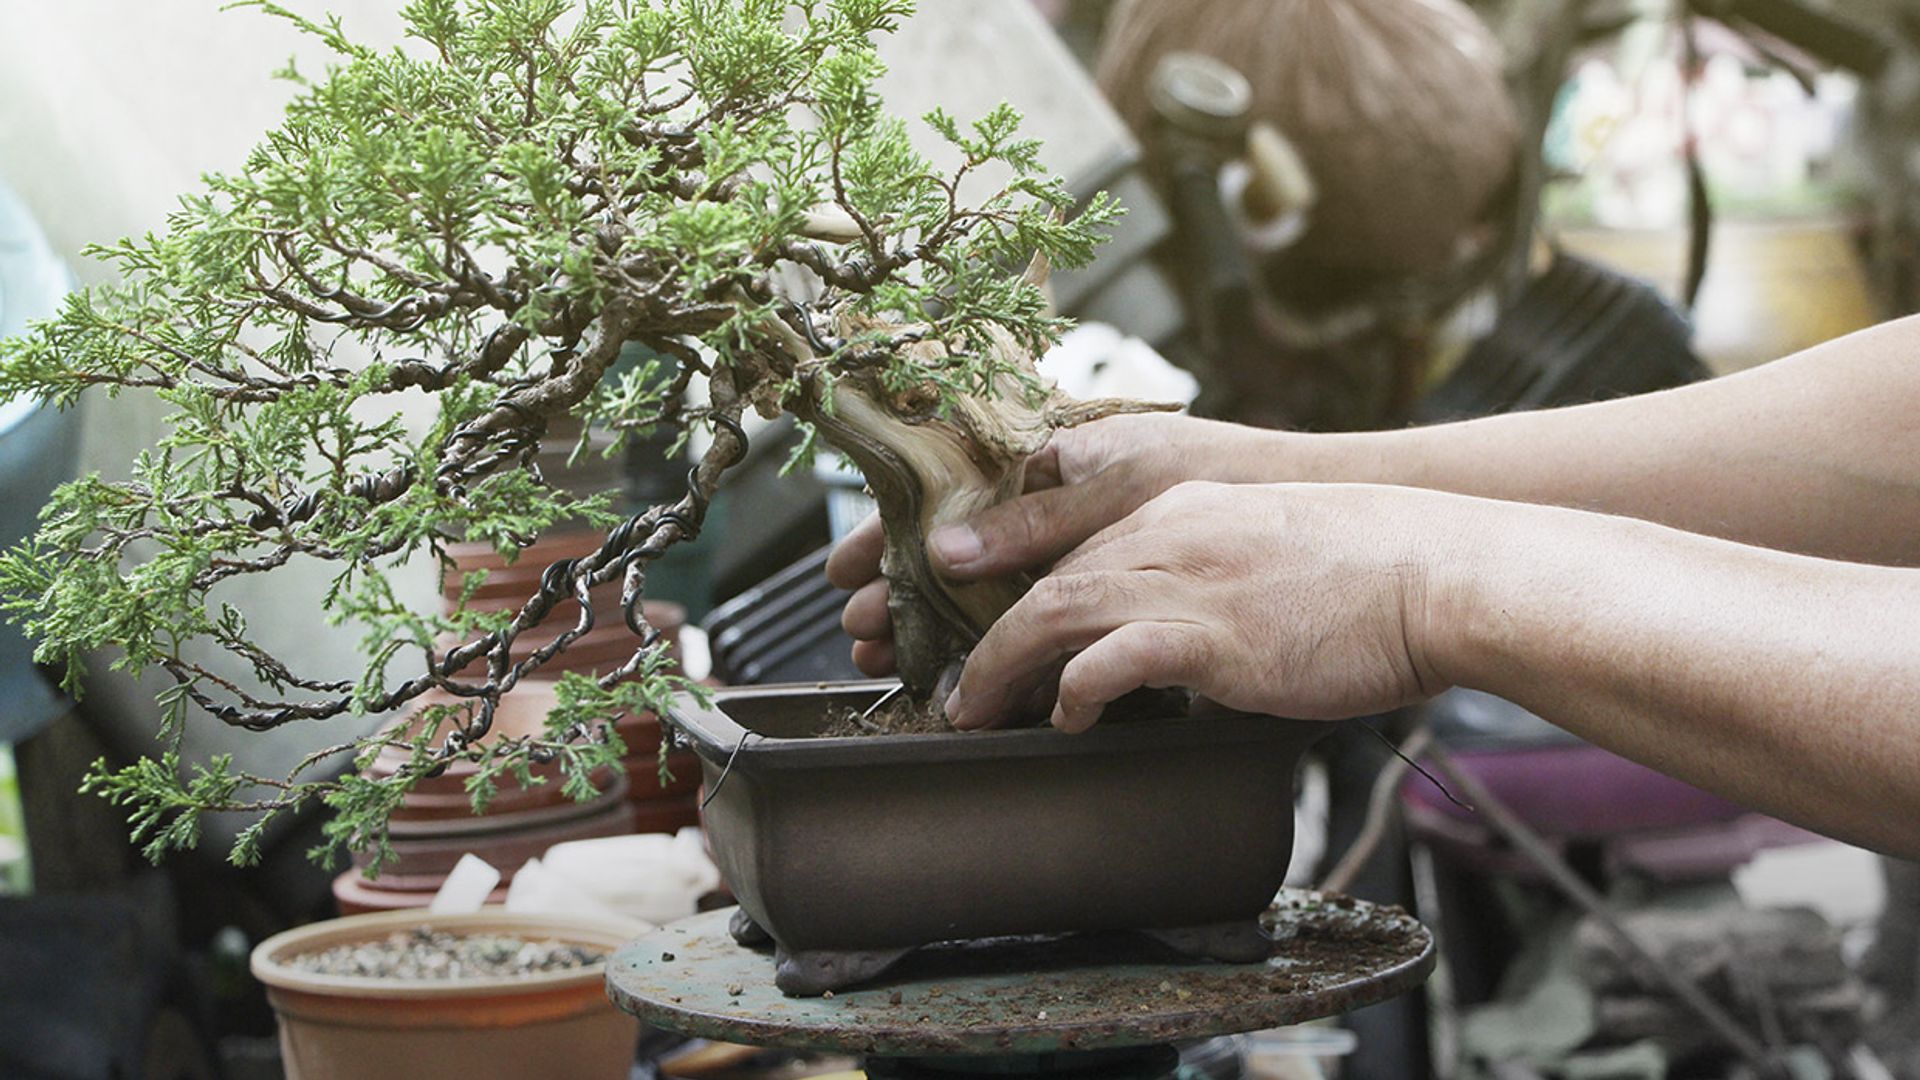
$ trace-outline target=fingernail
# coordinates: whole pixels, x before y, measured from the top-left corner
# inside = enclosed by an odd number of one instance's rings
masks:
[[[984,549],[980,538],[974,530],[963,524],[950,524],[935,529],[928,536],[929,545],[940,559],[950,567],[959,567],[979,559]]]
[[[962,696],[960,691],[957,687],[949,695],[943,705],[943,712],[950,724],[956,728],[964,728],[969,726],[962,722],[959,709],[962,703]]]

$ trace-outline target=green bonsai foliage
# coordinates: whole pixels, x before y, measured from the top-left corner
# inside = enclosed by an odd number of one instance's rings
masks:
[[[123,672],[164,671],[158,754],[119,771],[99,767],[88,785],[128,807],[137,839],[151,857],[196,843],[201,814],[234,809],[263,814],[231,856],[251,860],[266,818],[319,798],[332,809],[328,848],[385,846],[385,820],[413,782],[456,757],[481,763],[474,799],[537,762],[556,761],[576,795],[622,752],[609,722],[625,711],[659,709],[683,686],[638,608],[648,562],[699,531],[715,488],[746,451],[742,410],[832,418],[835,387],[855,380],[930,418],[1012,386],[1037,394],[1017,358],[1041,350],[1061,329],[1020,269],[1035,252],[1059,266],[1085,262],[1115,208],[1103,198],[1068,220],[1073,202],[1004,107],[967,125],[937,112],[924,118],[965,160],[955,173],[934,171],[871,91],[881,66],[870,41],[910,12],[903,0],[414,0],[403,10],[408,43],[387,52],[358,45],[336,19],[318,22],[251,0],[323,41],[338,58],[319,78],[285,70],[301,92],[237,173],[213,175],[170,216],[166,231],[91,250],[119,270],[122,283],[73,296],[59,315],[0,347],[0,395],[31,394],[67,408],[86,391],[148,390],[171,406],[167,433],[120,482],[89,475],[58,490],[34,540],[0,557],[0,604],[78,694],[86,655],[103,649]],[[668,425],[709,434],[682,498],[621,520],[604,494],[568,495],[544,483],[532,455],[551,421],[566,414],[621,435]],[[596,554],[549,567],[538,592],[512,613],[408,611],[389,582],[399,565],[464,540],[516,551],[553,523],[582,518],[610,528]],[[368,665],[356,680],[320,679],[260,647],[224,587],[298,563],[326,567],[326,616],[363,634]],[[197,713],[253,730],[403,709],[436,688],[465,704],[429,707],[417,732],[341,740],[282,777],[243,774],[226,758],[187,768],[178,754],[181,726]],[[636,642],[631,660],[600,679],[568,675],[544,735],[482,744],[499,700],[593,625],[587,590],[618,578]],[[510,648],[568,596],[582,600],[582,618],[516,661]],[[383,745],[404,749],[410,764],[388,780],[338,770],[346,754],[363,767]],[[973,202],[958,191],[968,174],[1010,168],[1011,182]],[[401,402],[426,398],[433,421],[422,433],[398,419]]]

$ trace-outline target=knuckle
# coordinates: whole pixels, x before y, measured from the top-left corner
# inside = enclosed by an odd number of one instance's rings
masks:
[[[1114,657],[1093,651],[1078,655],[1063,669],[1056,688],[1056,701],[1060,707],[1070,713],[1081,712],[1102,705],[1111,695],[1103,692],[1114,679],[1121,676],[1125,663],[1116,664]]]
[[[982,539],[989,549],[1001,549],[1014,562],[1029,563],[1055,553],[1076,535],[1075,522],[1082,517],[1083,492],[1071,487],[1057,487],[1048,490],[1030,493],[996,507],[983,522]]]
[[[1026,496],[1004,504],[1008,511],[1000,520],[1000,535],[994,538],[1003,546],[1022,552],[1031,550],[1046,532],[1046,500]]]
[[[1066,481],[1069,468],[1081,455],[1085,438],[1085,426],[1054,430],[1049,437],[1047,445],[1030,460],[1030,464],[1041,460],[1043,456],[1051,456],[1053,466],[1063,475],[1059,478]]]
[[[1030,527],[1026,521],[1029,511],[1025,504],[1028,499],[1018,497],[977,512],[964,520],[979,539],[985,551],[997,557],[1008,552],[1017,552],[1025,548]]]
[[[1049,575],[1036,583],[1031,593],[1035,598],[1035,613],[1045,623],[1056,623],[1064,621],[1076,613],[1098,607],[1112,595],[1111,583],[1104,575],[1094,574]]]
[[[1172,676],[1185,680],[1193,680],[1207,670],[1209,650],[1205,641],[1198,633],[1177,627],[1163,625],[1156,628],[1148,641],[1148,647],[1153,650],[1158,666]]]
[[[1224,486],[1214,482],[1198,480],[1184,480],[1169,487],[1161,499],[1179,506],[1185,506],[1209,500]]]
[[[1088,690],[1091,673],[1083,668],[1071,668],[1063,676],[1058,688],[1057,701],[1059,708],[1068,713],[1080,713],[1096,704],[1095,695]]]
[[[1024,601],[1035,621],[1044,624],[1055,621],[1067,612],[1075,588],[1068,577],[1052,575],[1042,578],[1033,585]]]
[[[1147,501],[1138,512],[1141,519],[1150,523],[1158,523],[1170,518],[1190,513],[1193,507],[1201,498],[1195,481],[1184,481],[1167,488]]]

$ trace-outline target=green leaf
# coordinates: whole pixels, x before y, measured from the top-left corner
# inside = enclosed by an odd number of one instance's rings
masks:
[[[516,628],[516,612],[473,609],[483,574],[458,579],[453,610],[412,602],[420,569],[463,540],[510,553],[565,523],[612,529],[632,513],[620,491],[563,491],[533,469],[535,444],[569,419],[616,436],[674,428],[676,453],[693,429],[721,427],[689,390],[699,376],[770,413],[807,397],[831,413],[833,377],[856,363],[877,364],[883,385],[945,409],[1010,385],[1001,343],[1041,350],[1065,328],[1019,273],[1036,251],[1063,268],[1088,261],[1119,207],[1102,195],[1078,207],[1005,105],[965,124],[936,109],[924,120],[966,160],[955,175],[936,171],[874,91],[883,69],[873,42],[913,11],[896,0],[407,0],[400,47],[371,48],[336,16],[304,16],[269,0],[241,1],[315,39],[332,54],[317,75],[286,69],[295,97],[236,171],[208,174],[155,232],[87,249],[118,280],[73,294],[55,315],[0,343],[0,392],[71,407],[86,393],[151,395],[165,412],[160,434],[122,470],[77,478],[51,494],[34,537],[0,553],[0,611],[79,695],[98,655],[112,672],[166,677],[155,703],[156,754],[90,774],[87,787],[126,808],[137,844],[152,859],[198,842],[206,813],[256,813],[229,855],[239,865],[257,860],[268,819],[321,802],[329,814],[315,858],[365,850],[377,866],[392,856],[386,821],[419,777],[456,759],[475,766],[472,801],[483,810],[501,783],[542,783],[546,761],[569,796],[590,799],[623,750],[612,723],[623,713],[663,710],[675,694],[697,694],[653,644],[610,684],[569,674],[546,731],[440,747],[432,733],[480,734],[469,709],[427,710],[410,728],[348,739],[282,777],[247,776],[224,757],[190,765],[179,756],[184,724],[216,721],[266,729],[295,721],[377,729],[373,714],[415,708],[425,687],[459,682],[469,696],[507,682],[488,659],[427,672],[452,639],[477,648]],[[361,643],[359,671],[317,673],[261,647],[238,581],[298,573],[326,583],[320,611],[290,617],[341,626]],[[810,305],[826,325],[874,325],[805,364],[782,355],[768,328],[792,309],[777,283],[799,260],[821,277]],[[861,226],[856,243],[824,241],[801,230],[822,202]],[[898,348],[885,327],[905,322],[949,348],[915,356]],[[383,746],[407,758],[396,773],[364,771]],[[969,204],[979,174],[1014,178]],[[815,445],[811,431],[788,467],[804,464]]]

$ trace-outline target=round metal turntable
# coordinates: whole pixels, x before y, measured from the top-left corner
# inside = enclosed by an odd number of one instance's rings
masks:
[[[608,965],[608,992],[616,1005],[651,1025],[697,1037],[777,1048],[864,1054],[872,1077],[1093,1076],[1147,1080],[1171,1075],[1177,1061],[1172,1042],[1280,1026],[1345,1013],[1401,994],[1422,984],[1435,964],[1429,931],[1404,911],[1339,896],[1288,890],[1263,919],[1275,942],[1265,963],[1225,964],[1175,959],[1138,935],[1098,934],[963,943],[922,950],[872,984],[817,998],[789,998],[774,988],[772,955],[736,944],[727,929],[732,909],[706,913],[654,931],[623,947]]]

